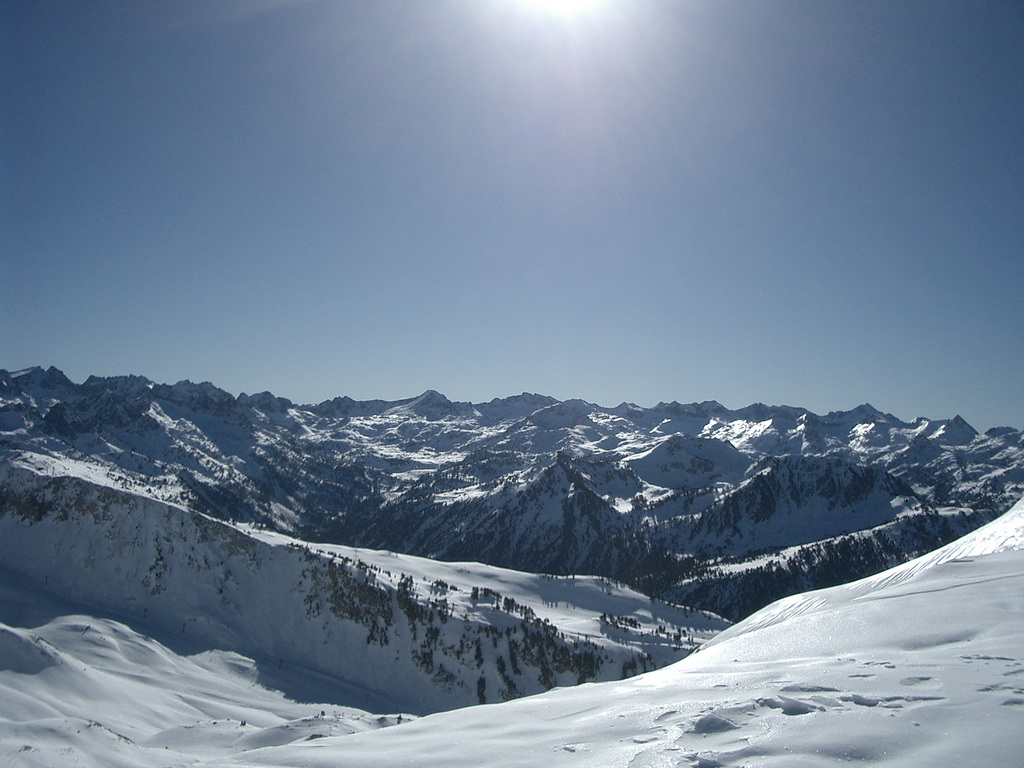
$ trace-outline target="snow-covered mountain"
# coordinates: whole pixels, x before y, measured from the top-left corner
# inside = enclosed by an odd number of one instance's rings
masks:
[[[267,686],[256,663],[240,654],[216,649],[185,656],[122,623],[92,614],[70,614],[34,583],[6,576],[0,583],[0,760],[10,765],[289,767],[344,766],[599,766],[828,766],[857,762],[900,768],[958,763],[998,766],[1018,765],[1024,744],[1024,653],[1024,502],[999,519],[932,553],[858,582],[781,600],[722,633],[680,662],[630,679],[563,688],[501,704],[469,707],[419,718],[379,715],[331,705],[296,703]]]
[[[338,400],[302,407],[268,393],[233,396],[209,384],[159,385],[140,377],[92,378],[78,386],[53,368],[0,374],[0,762],[18,765],[502,765],[659,765],[826,764],[854,759],[893,765],[932,765],[955,753],[988,764],[1015,764],[1024,690],[1019,686],[1024,502],[1000,518],[1024,489],[1024,439],[1009,427],[979,435],[961,419],[905,423],[868,406],[820,417],[798,408],[756,405],[733,412],[716,403],[605,407],[529,394],[480,404],[453,403],[437,392],[398,402]],[[821,593],[804,590],[877,574]],[[745,620],[737,625],[686,604]],[[758,611],[778,595],[796,595]]]
[[[284,535],[224,521],[112,486],[90,465],[38,456],[16,459],[0,469],[0,572],[75,606],[85,607],[149,631],[175,647],[190,650],[228,650],[255,659],[260,675],[275,679],[317,675],[329,700],[378,710],[420,713],[510,698],[592,680],[617,679],[675,661],[728,625],[721,618],[653,600],[601,577],[557,578],[511,571],[474,563],[441,563],[412,556],[326,544],[311,545]]]
[[[54,368],[16,372],[0,371],[0,453],[4,462],[42,457],[79,462],[106,485],[229,521],[253,523],[307,540],[393,550],[443,560],[471,560],[531,572],[601,575],[628,583],[641,591],[739,618],[778,597],[867,575],[943,544],[1006,511],[1024,491],[1024,434],[1006,427],[979,435],[961,419],[900,421],[867,405],[822,416],[795,407],[754,405],[733,412],[714,402],[604,408],[578,400],[564,401],[528,394],[476,404],[452,402],[434,390],[401,402],[338,399],[303,407],[269,393],[234,397],[209,383],[161,385],[136,376],[91,379],[76,385]]]

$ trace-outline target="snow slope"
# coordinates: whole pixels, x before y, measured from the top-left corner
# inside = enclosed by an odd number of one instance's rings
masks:
[[[624,681],[590,684],[494,705],[478,706],[432,715],[385,729],[360,712],[325,713],[325,722],[249,682],[248,709],[243,709],[236,691],[245,687],[246,661],[238,656],[213,655],[182,659],[110,622],[81,630],[82,618],[55,619],[37,631],[4,627],[3,717],[0,721],[0,758],[11,764],[267,766],[605,766],[826,766],[857,762],[883,766],[1019,765],[1024,740],[1024,505],[1019,502],[1006,516],[935,552],[860,582],[781,600],[728,630],[680,663]],[[132,653],[162,655],[136,683],[160,682],[165,688],[132,715],[128,668],[117,666]],[[165,693],[190,683],[187,695]]]
[[[1012,511],[975,533],[932,554],[864,581],[780,601],[727,631],[693,655],[673,666],[624,681],[556,691],[507,704],[442,713],[391,730],[286,747],[212,763],[235,766],[389,766],[393,765],[452,766],[672,766],[781,765],[822,766],[853,762],[884,766],[1019,765],[1024,738],[1024,504],[1018,503]]]
[[[88,615],[57,615],[32,631],[0,624],[0,763],[7,765],[43,766],[165,766],[330,735],[347,734],[399,723],[398,716],[381,716],[350,708],[325,705],[300,704],[258,683],[259,673],[252,660],[231,652],[212,651],[188,656],[178,654],[122,624]],[[7,576],[3,596],[6,611],[17,597]]]
[[[498,701],[587,680],[616,679],[675,661],[728,625],[720,618],[657,601],[608,580],[595,577],[553,578],[467,563],[440,563],[404,555],[331,545],[312,545],[287,536],[221,521],[118,488],[90,464],[36,455],[0,464],[0,569],[28,580],[36,590],[127,623],[189,653],[208,650],[233,651],[255,659],[263,677],[272,676],[277,685],[311,695],[308,687],[291,682],[297,674],[323,677],[319,695],[338,703],[421,714],[481,702]]]
[[[606,578],[584,575],[566,577],[529,573],[472,562],[447,562],[387,551],[318,543],[307,546],[316,554],[365,563],[374,568],[379,582],[398,588],[401,576],[408,578],[426,595],[443,598],[454,615],[504,628],[527,607],[529,615],[555,626],[569,637],[615,652],[631,647],[648,655],[656,667],[674,662],[730,625],[715,615],[647,598],[626,586]],[[296,545],[295,538],[241,524],[237,528],[258,540],[279,546]]]

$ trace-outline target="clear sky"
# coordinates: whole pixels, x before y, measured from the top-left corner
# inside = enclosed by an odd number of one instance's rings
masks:
[[[435,388],[453,399],[479,401],[528,391],[607,404],[715,399],[734,409],[755,401],[803,406],[820,413],[869,402],[902,418],[963,416],[977,428],[1024,425],[1024,8],[1021,2],[598,0],[560,9],[538,0],[170,0],[157,2],[10,0],[2,4],[2,231],[0,241],[0,368],[57,365],[73,379],[135,372],[161,382],[209,380],[233,393],[267,390],[305,404],[339,396],[397,399]]]

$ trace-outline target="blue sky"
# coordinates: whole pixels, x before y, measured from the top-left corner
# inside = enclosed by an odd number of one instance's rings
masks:
[[[905,2],[601,0],[573,14],[552,13],[524,0],[170,0],[161,3],[16,1],[3,4],[3,217],[0,235],[0,368],[56,365],[74,379],[133,372],[164,382],[209,380],[233,393],[266,390],[306,403],[338,396],[396,399],[434,388],[454,399],[478,401],[530,391],[606,404],[715,399],[734,409],[753,402],[799,405],[821,413],[867,402],[905,419],[962,415],[978,428],[1024,425],[1024,6],[1017,2]]]

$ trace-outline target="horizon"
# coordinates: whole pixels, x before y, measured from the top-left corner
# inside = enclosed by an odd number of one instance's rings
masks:
[[[195,381],[187,378],[172,382],[162,382],[141,374],[130,373],[107,375],[90,374],[77,380],[56,366],[35,365],[17,369],[0,368],[13,377],[34,370],[48,371],[53,368],[70,380],[77,386],[83,385],[91,378],[112,379],[136,376],[158,386],[172,387],[182,384],[201,386],[210,385],[237,399],[268,394],[288,401],[297,408],[315,407],[339,399],[348,399],[356,403],[379,402],[397,405],[414,401],[428,394],[437,394],[454,405],[485,405],[491,402],[509,400],[521,397],[551,398],[558,404],[577,400],[601,410],[610,410],[624,406],[636,407],[642,410],[652,410],[662,406],[678,405],[683,406],[718,406],[733,413],[756,407],[802,410],[820,417],[849,413],[864,407],[871,408],[882,415],[892,417],[905,424],[912,424],[920,418],[930,422],[951,421],[957,418],[963,419],[981,436],[991,430],[1008,427],[1021,432],[1021,428],[1008,424],[991,425],[982,429],[958,413],[950,415],[931,415],[919,414],[911,418],[900,416],[869,402],[862,402],[847,408],[834,408],[827,411],[816,411],[807,407],[790,403],[768,403],[756,401],[733,407],[714,399],[695,401],[663,399],[650,405],[641,404],[630,400],[623,400],[615,404],[601,403],[577,397],[561,398],[542,392],[523,392],[506,395],[499,395],[479,400],[467,400],[449,397],[446,393],[431,387],[413,395],[390,398],[375,397],[356,398],[343,393],[312,401],[294,399],[286,394],[266,389],[250,391],[235,391],[227,389],[210,380]]]
[[[600,402],[794,403],[820,414],[867,402],[900,418],[959,414],[982,432],[996,426],[1024,427],[1024,357],[1019,312],[1024,279],[1024,5],[1012,2],[847,3],[786,0],[770,4],[605,0],[550,6],[530,0],[367,1],[280,0],[145,4],[52,2],[3,4],[0,176],[0,363],[22,369],[46,360],[73,378],[134,372],[156,381],[205,380],[232,392],[266,391],[311,404],[336,396],[395,399],[430,388],[467,403],[510,390]]]

